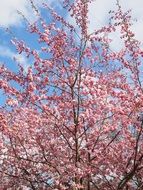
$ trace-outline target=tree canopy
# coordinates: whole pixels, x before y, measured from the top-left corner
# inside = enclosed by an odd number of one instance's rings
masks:
[[[18,53],[26,55],[31,64],[26,71],[20,64],[17,71],[13,71],[7,68],[4,64],[0,66],[0,88],[3,92],[6,98],[5,105],[0,108],[0,189],[21,189],[26,190],[31,189],[36,190],[40,189],[69,190],[137,190],[143,189],[143,90],[142,82],[143,62],[143,53],[140,42],[136,40],[133,32],[131,31],[132,19],[130,15],[130,11],[123,12],[119,2],[117,0],[117,9],[114,11],[110,11],[110,19],[108,24],[100,29],[95,29],[93,33],[89,33],[88,7],[92,0],[76,0],[74,1],[66,0],[61,2],[63,3],[63,10],[76,21],[74,23],[60,15],[47,4],[43,4],[43,8],[47,11],[50,19],[45,20],[32,2],[33,10],[37,13],[39,20],[33,24],[28,23],[27,28],[30,35],[36,35],[41,48],[39,51],[28,46],[26,42],[14,37],[12,41],[16,48]],[[111,39],[109,38],[110,34],[115,32],[120,28],[120,37],[123,42],[123,46],[120,51],[116,51],[110,47]]]

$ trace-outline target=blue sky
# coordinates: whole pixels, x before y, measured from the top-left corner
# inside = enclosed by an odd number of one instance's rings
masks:
[[[34,13],[31,8],[31,6],[28,0],[5,0],[0,2],[0,64],[3,63],[9,67],[10,69],[15,70],[17,65],[13,59],[15,57],[26,69],[30,64],[26,58],[22,55],[18,55],[15,49],[10,42],[12,36],[8,33],[4,30],[9,27],[12,33],[20,39],[26,40],[29,45],[38,50],[38,45],[34,39],[34,36],[30,35],[26,32],[25,25],[21,16],[17,12],[17,10],[21,12],[32,23],[37,19]],[[110,9],[114,9],[115,7],[116,0],[97,0],[93,2],[89,8],[89,17],[90,21],[89,28],[89,32],[93,32],[94,28],[99,28],[107,23],[108,17],[108,13]],[[143,42],[143,0],[120,0],[122,6],[124,10],[132,9],[132,15],[134,20],[138,19],[136,23],[135,21],[131,29],[135,32],[137,39]],[[60,4],[63,0],[35,0],[35,4],[40,8],[43,1],[47,3],[54,8],[62,11]],[[122,46],[122,42],[119,40],[119,36],[118,32],[111,35],[112,38],[114,39],[111,45],[111,48],[116,51],[120,50]],[[70,22],[75,23],[67,14],[66,19]],[[3,97],[0,91],[0,102],[3,102]]]

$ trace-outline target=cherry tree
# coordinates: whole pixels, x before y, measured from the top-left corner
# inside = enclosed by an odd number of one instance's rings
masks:
[[[143,53],[140,42],[135,39],[135,35],[131,30],[132,20],[130,15],[130,11],[123,12],[121,6],[117,0],[117,11],[110,11],[110,17],[109,24],[99,29],[95,29],[92,34],[89,31],[89,6],[92,0],[74,0],[76,1],[65,0],[63,3],[63,9],[74,19],[76,24],[71,23],[46,4],[43,4],[43,8],[47,11],[50,16],[50,21],[46,22],[32,2],[33,9],[39,17],[38,21],[33,24],[28,23],[27,27],[30,35],[37,35],[41,47],[40,51],[31,48],[23,41],[13,37],[12,42],[15,46],[19,54],[24,54],[30,60],[31,64],[26,71],[20,64],[17,71],[13,72],[3,65],[0,68],[0,86],[6,98],[6,103],[0,110],[0,125],[1,129],[0,133],[1,137],[0,142],[0,185],[1,189],[35,189],[80,190],[84,189],[87,190],[122,190],[127,189],[131,190],[143,188],[143,131],[143,89],[142,85],[143,59],[142,61]],[[117,52],[110,48],[112,40],[108,37],[120,27],[120,38],[124,42],[121,50]]]

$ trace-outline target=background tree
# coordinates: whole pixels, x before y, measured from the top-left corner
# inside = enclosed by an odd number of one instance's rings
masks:
[[[135,39],[134,35],[130,29],[131,25],[130,11],[126,12],[122,11],[121,7],[117,0],[117,11],[111,11],[111,18],[109,24],[90,34],[88,30],[88,7],[92,0],[74,0],[76,1],[65,0],[62,7],[76,20],[76,26],[71,24],[52,9],[46,4],[43,5],[50,16],[50,21],[46,22],[42,17],[32,2],[33,10],[39,15],[39,20],[33,25],[28,24],[29,32],[38,36],[41,44],[41,51],[37,51],[27,46],[25,42],[15,38],[11,41],[16,47],[18,52],[26,55],[31,62],[31,66],[25,71],[23,67],[19,65],[19,70],[14,72],[10,71],[4,65],[0,67],[0,87],[6,95],[7,100],[5,106],[1,107],[0,118],[1,133],[0,148],[0,188],[5,189],[49,189],[90,190],[95,189],[99,190],[143,189],[143,183],[142,179],[143,153],[143,121],[142,114],[143,102],[142,73],[142,59],[143,53],[140,47],[140,43]],[[110,49],[111,38],[108,37],[110,33],[115,32],[117,28],[120,28],[121,36],[124,42],[124,47],[118,52]]]

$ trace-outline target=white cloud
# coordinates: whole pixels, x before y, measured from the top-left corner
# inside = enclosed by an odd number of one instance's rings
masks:
[[[98,29],[106,24],[107,24],[109,16],[108,12],[111,10],[115,10],[116,8],[116,0],[97,0],[91,4],[89,8],[89,18],[90,22],[89,29],[90,33],[94,31],[94,29]],[[120,3],[123,9],[123,10],[127,10],[132,9],[132,17],[133,19],[137,19],[137,22],[134,22],[132,29],[135,34],[136,38],[140,41],[143,42],[143,4],[143,0],[120,0]],[[114,39],[111,45],[112,48],[114,48],[114,50],[118,50],[122,47],[122,43],[119,37],[119,31],[116,32],[118,33],[114,33],[111,37]]]
[[[27,2],[29,1],[25,0],[3,0],[2,2],[1,0],[0,7],[0,26],[5,27],[7,27],[11,25],[16,25],[20,23],[21,16],[19,14],[18,16],[17,10],[21,12],[27,17],[29,18],[29,15],[31,19],[33,17],[30,14],[29,7]]]
[[[21,15],[17,13],[17,11],[21,12],[29,21],[34,21],[35,19],[34,11],[32,10],[30,1],[28,0],[2,0],[0,3],[0,27],[7,27],[15,25],[19,25],[20,24],[22,19]],[[42,6],[40,5],[44,2],[48,2],[47,3],[51,4],[56,0],[35,0],[34,3],[38,6]]]
[[[23,67],[25,71],[26,72],[29,66],[29,65],[25,56],[21,54],[18,54],[12,51],[12,50],[5,46],[0,46],[0,57],[8,58],[12,60],[14,59],[23,66]]]
[[[94,29],[98,29],[102,26],[105,25],[108,20],[107,16],[108,17],[109,17],[108,13],[110,9],[114,9],[115,5],[115,0],[95,0],[97,1],[92,2],[89,7],[89,18],[90,22],[89,29],[90,32],[93,32]]]

